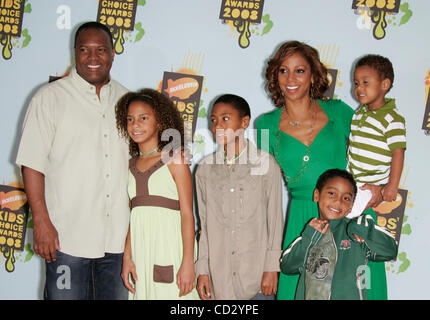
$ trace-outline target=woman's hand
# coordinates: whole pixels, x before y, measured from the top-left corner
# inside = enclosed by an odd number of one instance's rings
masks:
[[[359,188],[362,190],[370,190],[372,194],[372,198],[369,200],[368,204],[364,210],[365,212],[368,208],[372,207],[372,208],[377,206],[383,201],[382,190],[383,186],[370,184],[365,184],[361,187]]]

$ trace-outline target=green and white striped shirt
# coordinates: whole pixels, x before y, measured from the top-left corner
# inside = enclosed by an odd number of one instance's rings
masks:
[[[388,183],[393,150],[397,148],[402,148],[406,149],[406,136],[405,119],[397,110],[395,104],[395,99],[385,99],[386,104],[375,111],[369,110],[367,105],[363,105],[357,110],[352,119],[351,126],[351,132],[349,137],[348,160],[348,168],[357,182],[376,184],[384,184]]]

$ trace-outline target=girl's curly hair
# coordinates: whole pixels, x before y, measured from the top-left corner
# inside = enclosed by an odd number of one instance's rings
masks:
[[[141,101],[153,108],[158,126],[158,150],[161,151],[163,147],[170,143],[172,139],[165,141],[161,139],[163,132],[168,129],[175,129],[180,134],[180,147],[184,145],[184,126],[182,118],[176,107],[168,97],[158,91],[147,88],[136,92],[129,92],[120,98],[115,107],[116,121],[116,125],[120,136],[128,140],[129,146],[129,152],[130,156],[135,157],[139,155],[139,151],[138,144],[131,139],[127,131],[127,120],[128,110],[131,103],[137,101]],[[179,146],[172,146],[175,148]]]
[[[318,51],[312,47],[302,42],[296,41],[289,41],[282,44],[276,52],[270,59],[267,66],[265,75],[267,80],[266,87],[270,94],[272,100],[277,107],[282,107],[284,104],[284,99],[278,81],[278,75],[280,67],[285,58],[294,54],[300,54],[309,64],[311,68],[311,73],[314,80],[309,93],[313,99],[322,99],[326,90],[327,90],[329,86],[328,73],[327,68],[320,62]]]

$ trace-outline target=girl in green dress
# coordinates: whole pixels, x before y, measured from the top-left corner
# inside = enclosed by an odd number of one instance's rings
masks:
[[[257,129],[267,129],[269,136],[268,143],[258,135],[257,140],[260,148],[269,152],[274,155],[283,171],[289,193],[289,206],[286,219],[286,228],[283,249],[287,248],[290,243],[300,235],[305,225],[313,218],[318,217],[317,205],[311,200],[317,178],[325,171],[332,168],[345,169],[347,144],[353,111],[350,107],[340,100],[326,100],[323,96],[329,85],[327,75],[327,70],[320,61],[318,53],[315,49],[303,43],[296,41],[291,41],[283,44],[269,61],[266,71],[267,88],[277,109],[260,117],[257,122]],[[371,288],[369,292],[369,299],[387,299],[385,268],[384,263],[375,263],[369,262],[371,273]],[[290,276],[281,273],[280,277],[277,298],[281,300],[290,300],[294,299],[298,279],[298,275]],[[382,200],[379,189],[374,189],[371,205],[375,205]],[[372,208],[365,212],[375,217]]]

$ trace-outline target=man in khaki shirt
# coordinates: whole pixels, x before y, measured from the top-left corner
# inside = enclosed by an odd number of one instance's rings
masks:
[[[110,77],[110,71],[115,54],[109,28],[97,22],[88,22],[76,31],[74,52],[76,65],[69,76],[46,85],[39,89],[31,101],[24,121],[22,136],[16,161],[22,168],[24,183],[34,220],[34,252],[46,260],[45,299],[127,299],[127,293],[120,276],[125,239],[129,220],[128,197],[126,193],[128,161],[128,148],[126,142],[118,136],[115,123],[115,103],[128,90]]]

